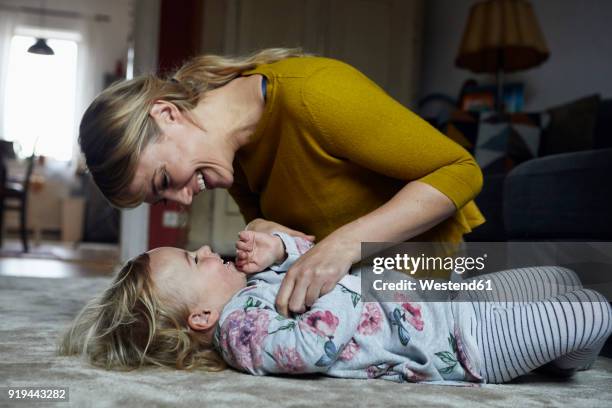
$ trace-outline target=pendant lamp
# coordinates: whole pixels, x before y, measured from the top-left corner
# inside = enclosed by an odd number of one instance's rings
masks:
[[[54,55],[54,53],[53,49],[49,47],[46,41],[46,39],[42,38],[37,38],[35,44],[28,48],[28,52],[30,53],[42,55]]]
[[[42,38],[37,38],[35,44],[28,48],[28,53],[36,54],[41,55],[54,55],[54,52],[52,48],[47,45],[46,39]],[[44,21],[46,10],[45,3],[43,3],[41,9],[41,14],[40,12],[41,17],[40,22],[41,30],[44,26]]]

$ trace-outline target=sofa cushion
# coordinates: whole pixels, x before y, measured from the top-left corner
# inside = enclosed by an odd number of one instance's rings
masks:
[[[503,193],[504,200],[503,209],[506,232],[509,239],[586,239],[601,240],[612,239],[612,212],[609,207],[612,200],[612,183],[608,180],[612,170],[612,149],[603,149],[561,154],[531,160],[520,165],[507,175]]]
[[[542,140],[539,151],[539,156],[593,149],[594,145],[593,135],[600,101],[600,96],[595,94],[556,107],[550,108],[547,112],[551,115],[550,124],[544,130],[542,134]]]
[[[596,149],[612,147],[612,99],[607,99],[600,102],[598,111],[596,124],[594,130],[593,141],[595,150]]]
[[[545,113],[523,113],[501,114],[494,112],[481,112],[474,157],[485,173],[491,174],[508,172],[517,165],[527,160],[537,157],[539,148],[542,129],[548,124],[549,115]]]

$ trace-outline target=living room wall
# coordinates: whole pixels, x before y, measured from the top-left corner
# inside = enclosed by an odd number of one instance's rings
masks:
[[[609,21],[612,14],[612,2],[608,0],[532,0],[532,4],[550,51],[550,58],[542,65],[520,73],[506,75],[506,81],[519,81],[525,83],[525,110],[530,111],[540,110],[593,93],[600,93],[603,98],[612,97],[612,81],[608,80],[612,68],[612,53],[603,51],[609,48],[609,40],[612,36],[612,26]],[[426,18],[420,96],[436,92],[444,93],[456,97],[465,79],[472,77],[480,83],[494,83],[494,75],[478,75],[456,67],[454,63],[471,5],[477,1],[471,0],[427,0],[424,5]]]

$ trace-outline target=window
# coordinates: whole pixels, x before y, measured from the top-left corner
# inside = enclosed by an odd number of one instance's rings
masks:
[[[36,153],[63,161],[71,161],[76,129],[75,118],[77,63],[77,42],[68,40],[51,39],[46,42],[54,51],[55,55],[49,56],[27,53],[28,48],[35,42],[35,37],[15,35],[11,42],[5,94],[3,103],[4,127],[2,134],[4,139],[17,142],[21,147],[19,155],[23,157],[31,155],[36,143]]]

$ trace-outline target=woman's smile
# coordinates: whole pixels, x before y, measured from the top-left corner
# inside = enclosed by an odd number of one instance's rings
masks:
[[[205,180],[201,171],[198,171],[196,174],[198,185],[199,188],[198,193],[206,190],[207,189],[206,185]]]
[[[223,167],[219,166],[215,166],[215,168],[207,167],[200,168],[197,173],[201,174],[201,181],[198,175],[198,187],[200,187],[199,192],[216,188],[229,188],[233,183],[233,172]],[[204,189],[201,188],[203,185]]]

